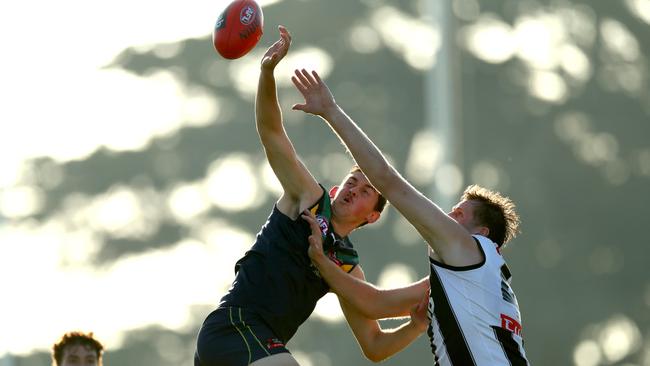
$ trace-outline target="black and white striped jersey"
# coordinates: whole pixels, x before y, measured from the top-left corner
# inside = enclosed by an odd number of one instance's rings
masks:
[[[434,365],[446,366],[497,365],[528,365],[523,346],[521,316],[515,295],[510,286],[511,274],[495,243],[483,236],[475,235],[474,239],[484,255],[484,262],[475,265],[463,267],[452,267],[430,258],[430,282],[431,286],[429,306],[429,314],[431,321],[428,331],[434,356]]]

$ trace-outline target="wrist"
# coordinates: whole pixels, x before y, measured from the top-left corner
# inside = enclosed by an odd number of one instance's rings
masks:
[[[261,64],[260,67],[261,74],[266,76],[273,77],[274,75],[275,65],[263,64]]]
[[[325,263],[326,265],[329,260],[325,254],[321,251],[313,255],[312,259],[315,263],[320,269],[323,269],[324,266],[323,266]]]
[[[332,103],[331,105],[325,107],[323,111],[322,117],[331,122],[331,121],[335,120],[338,116],[342,114],[342,110],[336,103]]]
[[[322,250],[317,250],[313,248],[310,248],[308,252],[309,256],[311,260],[316,266],[320,268],[322,264],[327,259]]]

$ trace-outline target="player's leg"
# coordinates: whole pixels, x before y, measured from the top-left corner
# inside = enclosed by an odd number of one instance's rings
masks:
[[[300,366],[290,353],[281,353],[279,354],[271,355],[258,360],[250,364],[250,366]]]

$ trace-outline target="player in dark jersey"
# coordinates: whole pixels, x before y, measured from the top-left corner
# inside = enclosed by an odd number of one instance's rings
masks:
[[[376,222],[386,202],[370,184],[359,168],[353,168],[340,185],[327,192],[315,179],[299,159],[284,129],[277,97],[274,69],[288,51],[291,39],[285,27],[280,27],[280,39],[270,47],[262,59],[256,103],[256,120],[258,133],[270,165],[283,187],[283,192],[256,238],[254,245],[236,264],[236,277],[231,287],[218,306],[205,320],[198,335],[195,366],[245,366],[298,365],[285,346],[298,328],[311,314],[318,300],[329,291],[329,287],[312,264],[307,253],[309,247],[308,238],[312,233],[309,223],[300,218],[301,211],[309,210],[317,220],[324,250],[329,260],[340,270],[360,279],[365,279],[357,255],[347,235],[360,226]],[[426,304],[429,283],[421,282],[401,290],[394,298],[394,307],[390,317],[411,315],[411,320],[392,330],[382,330],[376,320],[367,318],[340,299],[341,308],[365,355],[372,360],[379,361],[404,348],[425,330],[428,324]]]
[[[447,214],[412,186],[390,165],[381,152],[355,123],[337,104],[328,88],[315,71],[311,73],[304,70],[296,70],[292,81],[305,100],[305,104],[295,105],[294,109],[317,115],[323,118],[340,138],[373,185],[414,226],[429,245],[430,269],[430,296],[429,313],[431,321],[428,331],[434,356],[434,364],[443,366],[500,365],[527,365],[521,334],[521,317],[515,295],[510,286],[511,275],[501,255],[502,246],[515,236],[520,221],[512,201],[496,192],[474,185],[466,189],[460,202]],[[365,282],[335,271],[322,253],[321,242],[316,221],[312,213],[306,211],[302,216],[312,226],[309,254],[318,269],[336,293],[369,318],[381,318],[391,306],[391,296],[395,296],[395,292],[388,294]]]

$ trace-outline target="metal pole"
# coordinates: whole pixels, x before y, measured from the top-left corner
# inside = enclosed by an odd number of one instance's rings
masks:
[[[448,182],[437,182],[435,181],[445,177],[435,173],[442,167],[456,166],[460,169],[460,160],[457,153],[458,141],[457,130],[455,126],[456,115],[454,98],[452,52],[453,42],[453,16],[451,12],[450,0],[429,0],[427,4],[433,27],[437,28],[440,36],[440,47],[436,56],[434,65],[426,75],[425,90],[425,105],[428,124],[430,128],[440,145],[440,157],[439,164],[433,167],[434,171],[434,180],[431,187],[430,196],[444,211],[450,209],[457,199],[456,195],[439,189],[439,185]]]

